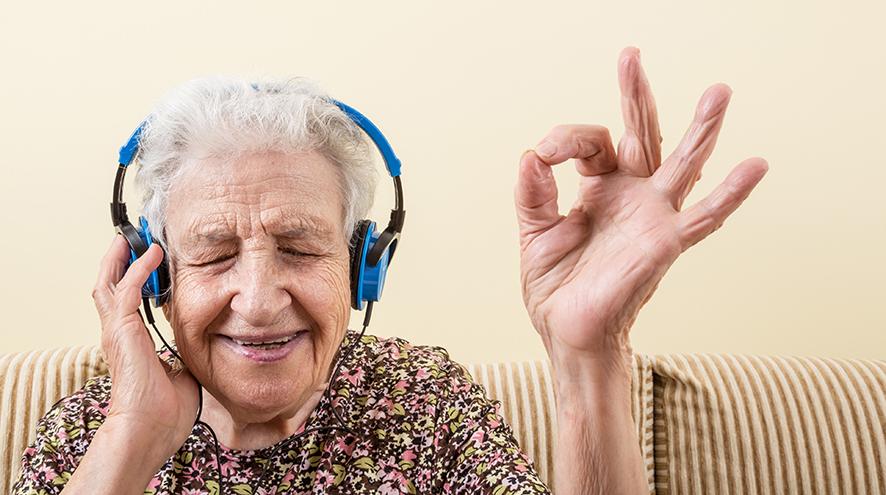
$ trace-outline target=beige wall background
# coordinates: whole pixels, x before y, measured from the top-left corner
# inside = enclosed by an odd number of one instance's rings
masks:
[[[99,261],[113,235],[108,212],[117,149],[165,91],[190,78],[213,73],[313,77],[336,96],[372,116],[393,143],[403,161],[408,224],[381,303],[376,307],[370,332],[448,347],[456,360],[473,361],[540,359],[545,353],[522,307],[518,279],[518,252],[512,197],[519,155],[558,123],[595,123],[609,126],[617,140],[622,131],[616,71],[617,53],[626,45],[638,45],[658,102],[667,154],[689,124],[697,98],[708,85],[721,81],[732,85],[734,94],[718,146],[685,205],[705,197],[743,158],[756,155],[769,159],[770,171],[749,199],[718,232],[682,255],[634,324],[634,348],[646,353],[721,352],[886,357],[886,260],[886,164],[883,157],[886,109],[886,5],[881,1],[609,2],[421,2],[248,2],[17,2],[5,5],[0,20],[0,233],[0,312],[3,316],[1,352],[99,342],[99,324],[90,295]],[[556,171],[563,207],[571,203],[577,184],[574,168],[567,164]],[[381,182],[373,218],[383,221],[392,202],[388,182]]]

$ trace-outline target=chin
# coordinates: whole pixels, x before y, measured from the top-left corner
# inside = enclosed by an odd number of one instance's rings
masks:
[[[302,332],[287,342],[264,346],[245,344],[229,337],[216,335],[211,352],[213,373],[212,380],[216,390],[211,392],[239,422],[265,422],[290,410],[295,411],[321,384],[315,383],[320,374],[315,361],[314,344],[311,332]]]

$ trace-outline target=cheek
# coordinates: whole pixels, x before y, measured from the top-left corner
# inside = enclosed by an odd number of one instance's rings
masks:
[[[301,264],[280,264],[280,272],[288,281],[283,284],[291,294],[293,308],[288,309],[300,314],[299,319],[309,318],[317,328],[313,349],[316,378],[329,366],[345,334],[350,316],[350,295],[349,258],[343,254],[322,258]],[[211,336],[207,329],[224,327],[228,323],[227,318],[237,318],[229,308],[230,301],[237,289],[237,270],[233,268],[220,274],[208,274],[197,270],[181,269],[174,274],[168,315],[169,322],[175,334],[177,346],[181,354],[198,375],[211,376],[213,372]]]
[[[192,271],[183,270],[176,273],[173,278],[168,317],[170,325],[174,331],[177,345],[185,359],[193,365],[203,360],[193,358],[202,354],[206,345],[205,337],[206,329],[218,315],[224,311],[227,301],[220,289],[219,281]]]
[[[348,260],[339,257],[322,260],[309,268],[295,270],[293,276],[292,292],[296,300],[321,327],[322,333],[329,335],[336,339],[343,337],[349,316],[350,302],[350,293],[348,265]]]

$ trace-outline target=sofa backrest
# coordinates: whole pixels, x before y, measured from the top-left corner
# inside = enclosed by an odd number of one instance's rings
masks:
[[[108,373],[99,346],[80,346],[68,348],[0,355],[0,493],[9,493],[20,469],[21,457],[26,447],[34,440],[36,423],[58,400],[81,388],[88,378]]]
[[[886,440],[884,436],[886,408],[886,361],[720,355],[679,355],[655,356],[635,355],[632,384],[632,409],[639,444],[645,460],[650,493],[668,494],[837,493],[886,494]],[[36,422],[58,399],[75,391],[89,378],[108,372],[98,347],[83,347],[0,355],[0,493],[8,493],[18,472],[21,453],[33,439]],[[534,461],[542,478],[550,483],[553,478],[557,431],[552,375],[546,361],[465,366],[475,379],[486,388],[491,397],[502,402],[502,411],[524,449]]]
[[[877,360],[775,357],[727,355],[671,355],[654,358],[654,435],[656,488],[658,493],[719,494],[795,493],[802,494],[886,494],[886,441],[883,436],[886,419],[886,361]]]

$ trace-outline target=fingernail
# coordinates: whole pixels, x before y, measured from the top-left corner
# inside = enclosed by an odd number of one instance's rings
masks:
[[[543,141],[538,145],[536,149],[536,153],[543,157],[547,158],[552,156],[556,153],[557,149],[556,145],[548,141]]]

